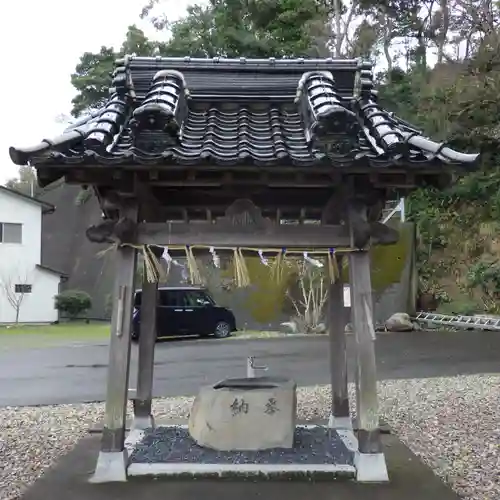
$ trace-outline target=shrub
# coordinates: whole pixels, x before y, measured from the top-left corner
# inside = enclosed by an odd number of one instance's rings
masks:
[[[75,205],[78,206],[84,205],[92,196],[92,191],[89,189],[81,189],[77,195],[75,199]]]
[[[91,298],[89,294],[83,291],[75,290],[67,290],[55,296],[55,308],[61,313],[73,319],[84,313],[91,308],[92,304]]]
[[[478,303],[472,300],[466,299],[460,299],[441,305],[438,309],[438,313],[442,314],[455,315],[460,315],[471,316],[479,312],[481,313],[484,312],[481,307]]]

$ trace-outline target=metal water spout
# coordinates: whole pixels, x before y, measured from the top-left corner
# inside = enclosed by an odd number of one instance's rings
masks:
[[[258,367],[255,363],[255,358],[253,357],[248,357],[247,360],[247,378],[255,378],[256,376],[256,372],[259,371],[266,371],[268,370],[268,366],[264,365]]]

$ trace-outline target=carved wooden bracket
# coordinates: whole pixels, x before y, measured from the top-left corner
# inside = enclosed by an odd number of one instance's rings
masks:
[[[324,208],[323,207],[322,223],[327,224],[348,224],[348,215],[349,205],[352,203],[365,206],[367,210],[367,222],[379,222],[384,207],[385,201],[375,190],[368,193],[361,194],[351,193],[343,187],[339,189],[334,191]]]
[[[364,248],[369,243],[370,239],[379,236],[380,231],[379,222],[384,204],[384,200],[376,196],[376,193],[372,192],[370,196],[357,195],[344,190],[339,190],[333,194],[324,208],[322,219],[322,224],[342,224],[350,226],[351,242],[354,247],[359,248]]]
[[[117,220],[106,220],[96,225],[90,226],[86,231],[86,236],[91,242],[98,243],[115,243],[120,244],[127,243],[132,244],[136,242],[137,236],[137,224],[129,218],[123,217]]]
[[[217,229],[226,230],[232,228],[237,228],[242,231],[246,231],[251,232],[260,230],[264,231],[270,228],[275,223],[267,218],[263,217],[260,208],[255,205],[250,199],[238,199],[228,207],[225,213],[225,216],[217,218],[216,223]]]

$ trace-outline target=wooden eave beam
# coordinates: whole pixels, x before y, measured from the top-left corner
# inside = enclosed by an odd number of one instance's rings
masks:
[[[184,245],[214,247],[245,247],[261,249],[270,248],[302,249],[307,248],[323,249],[343,247],[355,248],[347,227],[343,225],[273,225],[255,232],[247,229],[225,227],[218,228],[216,224],[192,222],[188,223],[166,222],[168,223],[141,223],[137,225],[136,243],[141,244],[165,246],[180,246]],[[377,222],[370,224],[371,243],[384,245],[397,243],[399,236],[399,231]]]

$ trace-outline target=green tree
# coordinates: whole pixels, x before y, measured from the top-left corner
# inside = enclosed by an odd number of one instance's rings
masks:
[[[170,24],[163,16],[149,17],[158,29],[168,29],[171,35],[168,43],[149,40],[141,29],[130,25],[124,42],[118,51],[105,46],[96,54],[87,52],[82,55],[71,80],[78,93],[73,100],[72,116],[78,116],[84,112],[101,107],[107,98],[115,59],[126,54],[133,54],[141,56],[151,56],[155,54],[172,56],[213,57],[217,56],[236,57],[253,57],[312,56],[326,55],[324,46],[327,12],[316,0],[222,0],[213,0],[207,5],[196,5],[188,7],[186,16]],[[151,8],[159,2],[153,2],[143,10],[142,17],[151,16]]]
[[[152,15],[154,8],[164,3],[159,0],[151,0],[142,12],[142,18],[149,18],[155,27],[160,30],[168,29],[171,33],[171,38],[165,49],[169,55],[189,55],[193,56],[260,57],[300,56],[317,55],[315,37],[318,33],[318,21],[323,22],[323,28],[326,29],[327,9],[325,5],[315,0],[212,0],[206,5],[196,4],[188,7],[186,16],[174,22],[169,22],[165,15]]]
[[[5,185],[9,188],[30,196],[36,195],[38,187],[37,184],[37,180],[35,171],[32,167],[28,166],[20,166],[18,172],[18,177],[9,179]]]
[[[117,52],[112,48],[103,46],[98,53],[84,52],[71,77],[71,83],[78,92],[72,101],[72,115],[77,117],[84,113],[101,107],[106,101],[109,96],[109,89],[111,81],[111,77],[116,59],[126,54],[134,54],[140,56],[150,56],[162,49],[163,43],[150,41],[142,30],[133,25],[128,28],[123,44]]]
[[[409,215],[419,226],[418,266],[423,288],[438,294],[442,288],[450,291],[457,303],[469,298],[471,287],[486,311],[493,311],[491,292],[492,277],[498,269],[490,263],[499,261],[497,236],[500,225],[500,124],[498,95],[500,88],[500,44],[496,36],[482,37],[479,32],[477,47],[468,61],[449,61],[424,70],[415,66],[408,71],[394,70],[389,85],[382,85],[380,96],[384,104],[437,139],[445,140],[456,148],[482,152],[482,162],[478,171],[463,175],[455,184],[444,190],[420,189],[409,198]]]
[[[83,53],[73,75],[71,75],[71,83],[79,93],[72,100],[72,115],[77,117],[84,112],[101,107],[109,96],[110,76],[112,72],[115,59],[117,55],[112,48],[103,46],[99,53],[95,54],[90,52]]]

